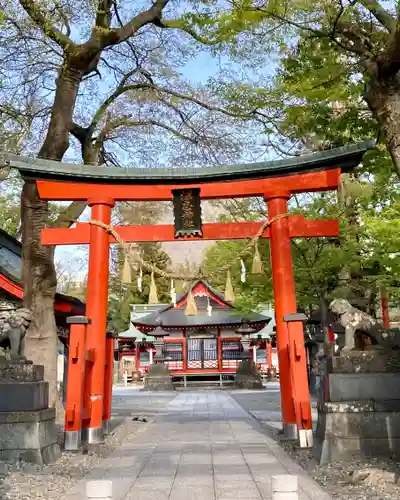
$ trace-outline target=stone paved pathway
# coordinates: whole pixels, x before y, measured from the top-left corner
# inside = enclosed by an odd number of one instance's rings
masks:
[[[141,433],[118,449],[89,475],[86,479],[108,479],[113,481],[113,500],[264,500],[271,499],[271,476],[277,474],[298,474],[300,489],[299,500],[327,500],[331,499],[302,469],[289,458],[276,443],[263,432],[259,424],[226,392],[207,392],[179,393],[172,399],[166,397],[165,410],[154,416],[154,420],[148,423]],[[83,500],[85,484],[82,480],[78,485],[65,496],[65,500]]]

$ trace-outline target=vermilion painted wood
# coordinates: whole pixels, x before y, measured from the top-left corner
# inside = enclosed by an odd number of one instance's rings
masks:
[[[22,300],[24,296],[22,287],[14,283],[5,276],[0,273],[0,288],[6,291],[12,295]],[[54,309],[59,312],[64,312],[68,313],[72,312],[72,305],[70,304],[58,301],[55,300]]]
[[[114,338],[107,335],[106,339],[105,360],[104,388],[103,420],[104,422],[108,422],[111,420],[112,398],[113,374],[114,352]]]
[[[183,339],[182,352],[183,370],[186,370],[187,368],[187,333],[185,328],[183,331]]]
[[[266,346],[266,352],[267,364],[268,368],[272,368],[273,367],[272,360],[272,346],[270,342],[268,342]]]
[[[201,283],[198,283],[192,290],[192,294],[195,295],[199,293],[203,293],[222,307],[227,308],[233,308],[231,307],[233,306],[226,302],[216,295],[215,294],[211,294],[207,288]],[[180,299],[176,304],[176,308],[182,308],[182,307],[186,306],[186,301],[187,297],[186,295]],[[172,305],[171,308],[173,307]]]
[[[258,222],[237,222],[233,223],[211,223],[203,225],[203,237],[194,237],[186,239],[174,239],[174,225],[115,226],[114,228],[124,242],[173,242],[201,240],[213,240],[246,239],[254,237],[262,224]],[[291,238],[326,237],[339,237],[339,224],[337,220],[306,220],[301,216],[293,215],[289,218],[289,233]],[[75,228],[45,228],[41,234],[41,245],[80,245],[89,243],[90,223],[77,223]],[[266,228],[262,236],[264,238],[270,238],[270,228]],[[109,243],[115,243],[115,238],[109,235]]]
[[[90,415],[89,428],[95,430],[103,429],[103,421],[104,392],[105,376],[106,350],[107,305],[108,299],[109,253],[109,240],[108,235],[101,227],[92,225],[90,229],[89,261],[86,315],[92,320],[87,329],[87,345],[88,353],[93,352],[92,362],[87,364],[88,374],[89,401],[84,402],[85,408],[89,407]],[[91,207],[92,217],[106,224],[110,224],[111,216],[111,206],[107,204],[98,204]],[[89,443],[91,437],[96,431],[89,433]]]
[[[271,236],[270,243],[272,276],[274,296],[278,354],[280,379],[282,418],[283,424],[296,424],[296,418],[294,405],[289,355],[289,335],[287,325],[283,318],[286,314],[297,312],[292,261],[289,222],[287,218],[282,218],[271,223]],[[267,199],[268,214],[272,218],[288,212],[287,198]]]
[[[66,398],[65,432],[80,432],[82,427],[83,405],[84,378],[85,362],[85,348],[86,324],[70,324],[69,346],[68,379]]]
[[[263,196],[267,193],[275,196],[283,192],[296,193],[331,190],[335,190],[339,187],[340,175],[340,168],[331,170],[314,172],[266,179],[239,181],[189,184],[185,185],[124,185],[96,184],[49,181],[37,181],[39,196],[43,199],[58,201],[72,201],[87,200],[88,198],[102,200],[106,197],[119,201],[163,201],[172,200],[172,189],[200,188],[201,200],[226,198]]]
[[[306,353],[304,343],[304,337],[303,326],[301,322],[288,323],[289,339],[289,343],[290,369],[292,382],[293,402],[295,408],[296,422],[298,430],[308,430],[312,429],[312,420],[309,389],[307,371],[307,364]]]

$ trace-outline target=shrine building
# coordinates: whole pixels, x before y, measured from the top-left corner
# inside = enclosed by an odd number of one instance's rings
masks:
[[[131,320],[133,328],[120,334],[118,340],[120,356],[120,373],[127,369],[129,379],[135,372],[143,377],[153,363],[155,350],[151,333],[160,326],[167,334],[164,340],[164,351],[165,361],[176,381],[183,380],[185,384],[188,377],[200,379],[216,377],[221,379],[233,377],[240,361],[242,352],[241,335],[235,332],[245,323],[251,332],[251,348],[253,359],[261,371],[266,373],[269,365],[277,365],[276,347],[268,349],[268,339],[261,333],[272,318],[256,313],[244,315],[236,310],[233,304],[225,300],[223,295],[214,289],[205,281],[199,280],[183,295],[177,298],[176,305],[158,305],[140,306],[141,314],[133,313]]]

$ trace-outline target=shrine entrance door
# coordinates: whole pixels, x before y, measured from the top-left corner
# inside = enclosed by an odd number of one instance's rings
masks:
[[[187,369],[218,369],[218,359],[217,338],[209,338],[189,337],[187,344]]]

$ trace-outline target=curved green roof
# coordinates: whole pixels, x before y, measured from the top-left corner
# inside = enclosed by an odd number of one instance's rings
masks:
[[[290,158],[286,159],[253,163],[226,165],[197,168],[123,168],[103,166],[94,166],[53,161],[8,154],[0,155],[0,163],[18,169],[24,178],[98,183],[153,184],[161,182],[165,184],[184,184],[191,181],[202,182],[209,182],[265,178],[337,168],[341,168],[343,172],[352,170],[360,163],[366,151],[374,147],[375,141],[365,141],[360,143]]]

